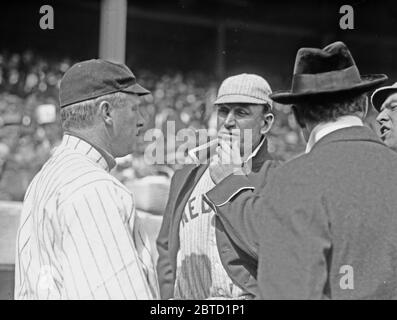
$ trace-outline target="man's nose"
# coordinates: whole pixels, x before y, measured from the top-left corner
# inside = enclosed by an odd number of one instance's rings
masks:
[[[236,122],[235,117],[233,111],[230,111],[227,116],[225,120],[224,125],[226,129],[232,128],[236,126]]]
[[[387,109],[385,109],[381,111],[376,118],[376,121],[379,123],[381,123],[388,120],[388,114]]]
[[[146,119],[143,113],[142,112],[142,111],[139,107],[137,114],[138,112],[138,117],[137,126],[139,127],[143,127],[146,121]]]

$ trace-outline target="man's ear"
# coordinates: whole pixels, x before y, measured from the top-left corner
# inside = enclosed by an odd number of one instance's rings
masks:
[[[268,113],[263,116],[263,125],[261,129],[261,134],[263,135],[270,131],[271,128],[273,124],[274,120],[274,115],[272,113]]]
[[[367,96],[365,96],[365,99],[363,111],[358,113],[358,116],[364,121],[368,113],[369,104],[369,100]]]
[[[297,107],[294,104],[293,106],[292,104],[291,109],[294,115],[295,119],[297,123],[301,128],[302,129],[306,128],[306,124],[300,121],[300,119],[298,115]]]
[[[294,115],[296,121],[300,127],[301,128],[301,132],[305,141],[308,143],[311,131],[309,128],[311,127],[308,124],[304,123],[301,121],[299,116],[298,115],[297,106],[293,105],[292,106],[291,108]]]
[[[100,116],[105,123],[105,124],[110,126],[113,125],[113,121],[112,114],[113,106],[107,101],[102,101],[99,106],[99,112]]]

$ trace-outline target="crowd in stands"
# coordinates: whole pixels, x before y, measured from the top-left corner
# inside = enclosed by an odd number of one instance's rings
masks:
[[[56,122],[42,123],[37,117],[37,107],[44,104],[58,106],[58,86],[63,73],[74,63],[69,59],[55,59],[41,57],[30,51],[22,53],[14,53],[0,52],[0,119],[22,119],[23,124],[2,126],[0,120],[0,200],[22,200],[27,187],[30,181],[50,155],[53,148],[60,141],[62,134],[60,127],[58,108]],[[132,69],[141,84],[151,90],[152,95],[146,97],[144,101],[148,128],[160,128],[164,133],[165,139],[173,139],[172,132],[167,132],[167,121],[171,120],[175,121],[175,132],[182,128],[204,128],[215,130],[216,124],[213,112],[213,104],[219,84],[216,79],[203,73],[173,72],[166,74],[158,74],[154,71]],[[269,150],[281,159],[287,160],[302,152],[304,144],[296,123],[288,109],[275,104],[276,120],[269,139]],[[143,159],[144,142],[139,149],[133,156],[120,160],[114,174],[124,182],[150,175],[161,174],[169,176],[178,165],[148,166]],[[272,75],[262,75],[272,84]]]

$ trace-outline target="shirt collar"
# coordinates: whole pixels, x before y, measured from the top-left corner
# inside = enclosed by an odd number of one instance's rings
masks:
[[[244,163],[246,163],[254,157],[255,157],[261,148],[264,143],[266,139],[266,137],[264,136],[262,136],[260,142],[256,148],[254,150],[247,158],[248,159],[244,160]]]
[[[88,141],[83,137],[75,133],[65,132],[63,137],[62,144],[63,145],[69,148],[71,148],[78,152],[83,154],[99,165],[101,167],[108,172],[114,168],[116,164],[114,157],[108,152],[102,148],[93,143]]]
[[[313,147],[320,139],[334,131],[344,128],[355,126],[364,126],[363,121],[359,117],[351,115],[339,117],[336,121],[330,122],[321,123],[314,127],[309,137],[306,147],[305,153],[309,153]]]

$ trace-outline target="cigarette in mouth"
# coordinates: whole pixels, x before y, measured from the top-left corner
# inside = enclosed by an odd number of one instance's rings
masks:
[[[218,144],[218,138],[214,138],[216,139],[211,140],[208,142],[204,144],[198,146],[188,151],[188,155],[193,159],[196,161],[200,161],[199,160],[196,156],[195,153],[197,153],[201,151],[212,147],[213,145]]]

